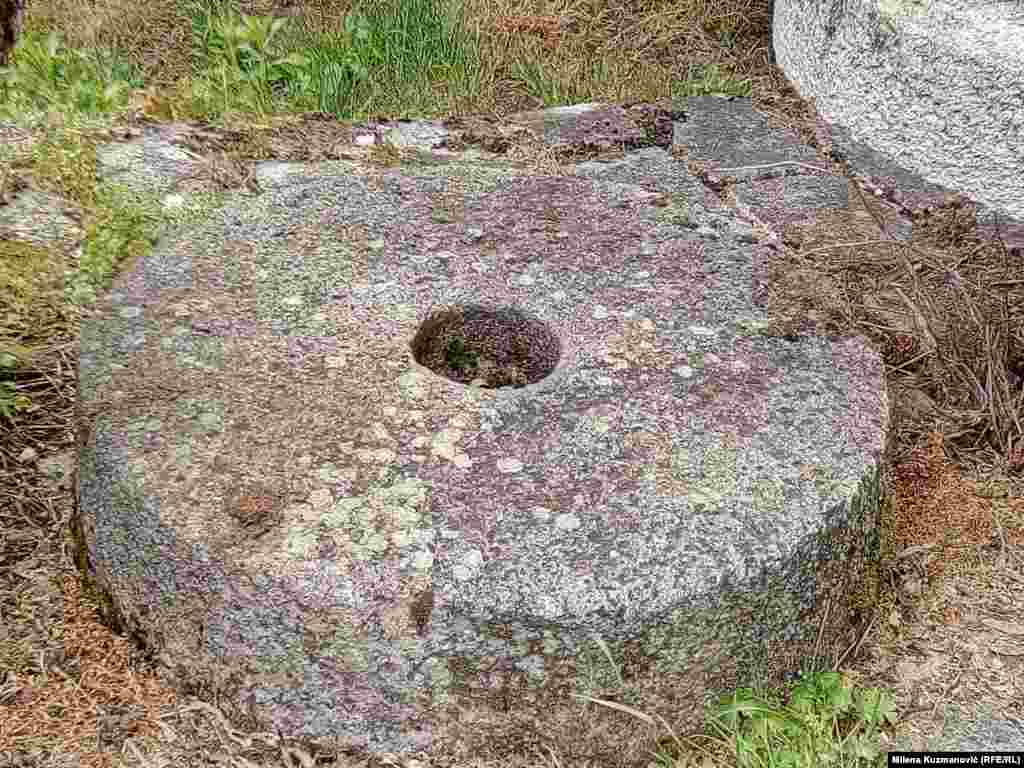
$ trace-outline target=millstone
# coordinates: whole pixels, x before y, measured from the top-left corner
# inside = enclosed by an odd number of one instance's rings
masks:
[[[371,171],[344,162],[307,167],[254,196],[237,195],[195,227],[168,236],[117,281],[99,312],[82,327],[81,396],[88,432],[82,439],[77,530],[81,551],[117,625],[164,653],[182,679],[217,682],[224,700],[281,735],[383,751],[411,750],[516,708],[542,715],[580,706],[571,694],[612,694],[620,680],[698,681],[709,694],[760,674],[792,673],[832,628],[822,615],[852,600],[878,547],[879,461],[886,427],[881,362],[862,340],[765,336],[766,310],[752,299],[752,239],[676,216],[657,195],[633,181],[646,173],[666,185],[665,152],[644,149],[618,165],[580,164],[574,176],[536,175],[469,161]],[[697,194],[701,185],[677,165],[667,186]]]

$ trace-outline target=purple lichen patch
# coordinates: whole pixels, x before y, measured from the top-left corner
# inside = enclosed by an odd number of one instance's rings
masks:
[[[800,654],[842,642],[878,550],[879,464],[887,426],[881,362],[861,340],[779,339],[759,334],[769,317],[755,298],[759,269],[750,228],[701,201],[707,186],[654,141],[612,162],[582,162],[561,176],[455,158],[444,164],[287,173],[261,195],[233,197],[214,215],[169,237],[117,281],[97,316],[82,326],[82,421],[77,532],[81,557],[119,624],[181,663],[179,678],[221,680],[225,700],[288,736],[391,752],[485,733],[496,713],[512,709],[566,718],[575,693],[597,693],[624,680],[664,696],[686,680],[714,692],[763,671],[774,678],[798,669]],[[546,142],[582,145],[593,133],[634,141],[624,110],[577,111]],[[749,135],[728,161],[755,164],[764,159]],[[800,193],[801,206],[834,205],[824,185],[816,196]],[[830,611],[830,628],[818,638],[821,611]],[[609,673],[605,650],[623,670]]]

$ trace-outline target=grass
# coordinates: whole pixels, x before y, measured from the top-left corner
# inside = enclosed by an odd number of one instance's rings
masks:
[[[226,126],[250,125],[280,114],[321,111],[342,119],[425,118],[471,113],[501,115],[517,110],[589,102],[719,93],[752,96],[783,111],[800,105],[767,60],[767,11],[741,2],[586,0],[570,2],[396,0],[367,3],[324,0],[305,3],[305,16],[294,19],[236,13],[231,4],[217,0],[187,2],[55,0],[30,6],[24,34],[0,86],[0,115],[32,131],[36,141],[28,161],[7,150],[1,159],[0,198],[29,174],[36,188],[51,190],[81,205],[86,236],[78,262],[40,249],[0,241],[0,418],[7,469],[0,479],[6,499],[17,500],[42,536],[58,542],[63,519],[15,462],[29,450],[66,448],[74,396],[72,355],[78,320],[123,264],[153,246],[162,221],[116,188],[96,188],[92,132],[108,127],[133,110],[159,120],[191,120]],[[1024,434],[1019,421],[1024,395],[1015,396],[1008,379],[1016,361],[1006,332],[1008,318],[982,299],[996,277],[999,255],[958,257],[963,233],[947,228],[938,237],[950,260],[938,265],[934,254],[911,257],[939,276],[960,270],[956,310],[938,305],[939,289],[926,287],[907,261],[913,303],[925,328],[872,330],[864,315],[825,306],[833,324],[866,332],[885,353],[890,368],[912,369],[911,352],[939,364],[927,369],[932,392],[966,435],[1001,459],[1003,470],[1024,468]],[[878,735],[896,720],[892,696],[877,688],[854,691],[840,672],[819,669],[785,690],[741,689],[725,697],[709,713],[704,735],[667,739],[655,758],[657,765],[865,766],[882,764]],[[938,347],[928,319],[955,317],[973,332]],[[24,536],[5,543],[5,566],[26,559]],[[617,702],[590,700],[656,726],[655,718]],[[15,706],[17,686],[0,678],[0,705]],[[32,668],[31,657],[15,662],[6,650],[9,668]],[[0,595],[14,594],[9,581]]]

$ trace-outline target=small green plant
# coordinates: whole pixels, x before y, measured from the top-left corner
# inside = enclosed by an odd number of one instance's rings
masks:
[[[446,362],[453,368],[458,370],[475,369],[478,365],[477,355],[465,350],[461,339],[452,339],[447,346],[445,356]]]
[[[801,680],[792,690],[788,707],[779,707],[771,698],[759,698],[747,687],[723,698],[711,715],[711,725],[724,735],[730,736],[740,767],[757,766],[768,763],[781,768],[799,768],[821,764],[856,765],[873,765],[880,755],[875,739],[881,726],[896,719],[891,698],[874,688],[855,697],[844,682],[841,673],[823,672],[812,676],[802,675]],[[854,723],[843,736],[841,724],[845,721]]]
[[[342,113],[343,103],[358,84],[369,78],[369,70],[363,60],[378,57],[380,53],[371,43],[371,30],[369,22],[363,15],[349,13],[345,18],[343,35],[322,46],[310,50],[307,66],[296,71],[301,91],[316,93],[317,108],[323,112]]]
[[[693,68],[687,81],[682,86],[681,96],[696,96],[723,93],[728,95],[747,96],[751,91],[751,84],[749,80],[736,81],[727,75],[723,75],[718,64],[712,64],[705,67]]]
[[[32,402],[28,396],[18,394],[12,378],[18,364],[18,359],[16,355],[5,349],[0,349],[0,415],[9,420],[13,419],[15,413],[26,409],[31,406]]]
[[[857,694],[851,693],[840,673],[822,671],[812,676],[802,675],[799,683],[792,688],[789,706],[783,706],[771,695],[757,696],[751,688],[741,688],[722,698],[709,714],[707,724],[722,737],[715,740],[729,748],[739,768],[759,768],[765,766],[784,768],[810,768],[821,765],[856,766],[876,766],[883,756],[877,744],[877,736],[882,727],[895,722],[896,716],[891,695],[874,688]],[[615,709],[629,713],[651,724],[655,723],[653,718],[626,705],[587,697],[578,697]],[[654,755],[660,765],[670,766],[674,763],[665,754]],[[711,756],[704,748],[690,744],[698,751]],[[682,741],[673,734],[672,738],[684,750]]]
[[[230,10],[217,16],[209,11],[193,14],[194,47],[199,51],[197,57],[208,70],[192,84],[192,93],[200,112],[226,112],[236,107],[260,114],[272,112],[274,96],[285,94],[294,100],[307,101],[312,97],[321,111],[337,112],[355,85],[370,76],[363,59],[372,59],[377,53],[369,43],[371,35],[368,21],[362,15],[350,13],[345,17],[342,34],[302,53],[294,51],[277,58],[271,53],[275,39],[290,21],[283,18],[246,16]]]
[[[283,18],[242,16],[229,9],[226,13],[216,14],[211,11],[193,14],[193,44],[198,50],[198,59],[208,67],[207,77],[198,80],[193,87],[193,95],[209,109],[215,103],[226,112],[237,105],[259,114],[264,114],[271,109],[271,84],[290,75],[289,67],[302,68],[308,61],[296,52],[280,58],[272,58],[270,53],[273,41],[289,21]]]
[[[28,34],[20,41],[15,54],[15,66],[0,69],[0,112],[15,114],[30,110],[46,110],[52,107],[89,114],[106,113],[122,107],[132,89],[143,83],[132,66],[123,62],[108,50],[95,51],[91,57],[80,52],[63,48],[59,32],[51,31],[45,38],[38,34]]]

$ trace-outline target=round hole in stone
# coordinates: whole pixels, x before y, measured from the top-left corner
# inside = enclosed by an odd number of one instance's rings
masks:
[[[470,304],[435,309],[421,325],[411,343],[411,348],[415,361],[441,376],[460,383],[488,388],[523,387],[540,381],[552,372],[561,357],[561,342],[544,322],[527,316],[521,311],[507,307],[495,308]]]

